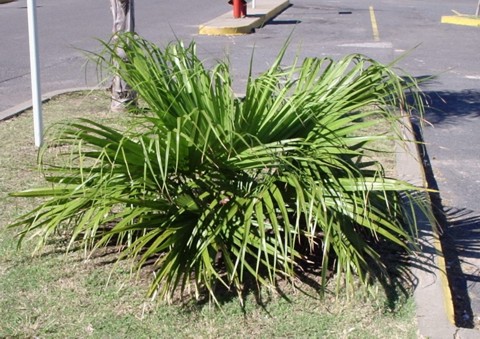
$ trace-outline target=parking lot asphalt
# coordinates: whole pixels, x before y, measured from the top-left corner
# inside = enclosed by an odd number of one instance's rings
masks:
[[[476,5],[473,0],[408,0],[404,1],[382,0],[359,0],[354,2],[343,0],[291,0],[290,6],[252,34],[233,36],[214,36],[198,34],[201,26],[231,10],[225,1],[208,0],[192,9],[190,1],[180,0],[173,5],[151,0],[137,3],[138,32],[161,45],[175,39],[196,40],[199,55],[207,62],[228,56],[235,78],[234,90],[243,93],[251,60],[253,73],[261,72],[273,61],[280,48],[290,38],[286,62],[306,56],[330,56],[334,58],[351,53],[362,53],[385,63],[398,59],[397,66],[420,79],[427,79],[421,84],[427,101],[426,123],[418,135],[426,142],[419,161],[426,167],[425,173],[416,164],[412,170],[439,190],[437,202],[444,213],[442,240],[445,253],[444,268],[451,273],[447,286],[454,289],[450,298],[439,284],[424,294],[425,300],[418,318],[422,336],[433,338],[471,338],[479,336],[478,327],[480,320],[480,201],[478,192],[480,188],[480,108],[480,32],[478,27],[441,23],[442,16],[451,15],[453,9],[461,13],[474,13]],[[88,10],[88,6],[96,10],[87,27],[73,28],[68,19],[77,4],[72,1],[62,4],[52,0],[39,0],[39,20],[60,11],[64,19],[51,21],[52,28],[41,23],[40,43],[47,47],[42,48],[42,77],[47,92],[96,84],[96,75],[81,69],[84,59],[81,53],[72,47],[77,43],[81,48],[95,49],[95,44],[87,41],[95,36],[107,37],[109,29],[108,8],[101,8],[97,1],[85,0],[82,11]],[[4,33],[0,38],[0,45],[5,47],[0,54],[0,116],[28,99],[29,93],[28,65],[23,61],[26,35],[23,9],[26,0],[20,0],[0,6],[0,27]],[[448,305],[434,306],[433,297],[457,308],[454,315],[449,314]],[[440,280],[441,272],[436,272],[430,279],[425,288]],[[449,324],[451,316],[456,318],[457,325]],[[69,32],[73,40],[58,32]],[[426,239],[434,247],[435,237]],[[437,318],[428,317],[441,309]]]

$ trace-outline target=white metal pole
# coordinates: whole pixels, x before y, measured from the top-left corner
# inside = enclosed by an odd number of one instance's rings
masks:
[[[252,9],[255,9],[256,5],[256,0],[252,0]]]
[[[27,0],[28,18],[29,39],[30,59],[31,75],[32,97],[32,101],[34,120],[34,132],[35,146],[40,147],[43,142],[43,126],[42,109],[41,92],[39,68],[39,62],[38,39],[36,13],[36,0]]]

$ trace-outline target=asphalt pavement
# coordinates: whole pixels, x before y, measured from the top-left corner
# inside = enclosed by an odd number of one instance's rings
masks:
[[[362,53],[387,63],[403,56],[396,65],[425,82],[421,85],[427,97],[426,123],[420,134],[426,145],[422,160],[425,167],[428,181],[440,191],[437,201],[445,213],[443,240],[446,255],[445,268],[451,272],[449,285],[454,287],[453,302],[458,309],[455,315],[458,328],[452,325],[445,332],[435,319],[426,321],[427,315],[419,317],[422,336],[434,338],[479,338],[480,306],[480,183],[480,94],[480,29],[476,27],[442,24],[441,17],[452,14],[452,9],[462,13],[475,13],[476,4],[475,0],[358,0],[354,2],[345,0],[290,0],[291,6],[275,17],[264,27],[257,28],[253,34],[234,36],[214,36],[199,34],[199,28],[207,22],[231,10],[226,0],[184,1],[141,0],[136,2],[137,32],[160,45],[176,39],[195,40],[200,57],[208,63],[228,56],[235,78],[234,88],[237,93],[243,93],[252,56],[254,74],[265,70],[290,36],[290,45],[285,62],[293,61],[296,56],[329,56],[336,58],[351,53]],[[108,1],[88,0],[37,0],[40,35],[42,86],[44,92],[99,84],[95,66],[84,67],[86,60],[82,50],[98,51],[100,45],[94,38],[108,39],[111,29],[111,19]],[[26,0],[19,0],[0,6],[0,113],[28,100],[30,93]]]

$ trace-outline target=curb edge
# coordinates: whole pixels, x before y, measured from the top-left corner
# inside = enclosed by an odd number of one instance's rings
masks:
[[[0,112],[0,121],[4,121],[17,116],[27,110],[32,108],[32,102],[33,101],[29,100],[19,104]],[[103,90],[106,88],[100,87],[74,87],[76,88],[71,88],[53,91],[42,94],[42,103],[44,103],[59,95],[70,93],[85,91]]]
[[[230,11],[219,16],[199,26],[198,34],[203,35],[238,35],[249,34],[253,32],[255,28],[261,27],[284,10],[291,6],[289,0],[280,0],[279,3],[274,5],[268,9],[263,9],[266,13],[262,13],[260,8],[256,10],[249,7],[251,12],[253,13],[244,18],[238,19],[233,19]],[[247,6],[251,6],[250,2]]]
[[[436,338],[445,337],[454,337],[458,330],[455,325],[453,301],[446,273],[446,266],[438,234],[435,228],[420,210],[416,209],[414,213],[420,230],[424,233],[419,240],[422,251],[422,260],[429,269],[428,271],[416,267],[412,271],[418,281],[414,293],[414,297],[416,305],[416,317],[420,334],[426,337]],[[397,164],[396,169],[400,178],[417,186],[428,187],[428,183],[424,169],[420,149],[423,145],[416,134],[410,116],[403,116],[402,127],[403,138],[408,141],[396,144]],[[429,202],[429,208],[432,208],[430,198],[427,194],[426,198]],[[439,296],[440,293],[442,301],[436,300]]]

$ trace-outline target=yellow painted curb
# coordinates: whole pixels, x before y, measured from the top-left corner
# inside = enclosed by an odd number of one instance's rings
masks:
[[[451,293],[451,290],[447,275],[447,270],[445,260],[438,233],[434,231],[434,238],[433,243],[435,250],[436,248],[437,253],[441,253],[441,255],[437,255],[437,263],[438,269],[440,273],[441,285],[443,291],[446,316],[451,323],[455,325],[455,316],[453,302],[453,297]]]
[[[460,25],[478,27],[480,27],[480,17],[476,17],[474,16],[470,17],[464,16],[442,16],[441,19],[441,23],[453,24]]]
[[[214,21],[199,26],[199,34],[204,35],[239,35],[248,34],[252,33],[255,28],[262,25],[258,19],[254,20],[248,20],[248,18],[235,19],[231,18],[226,19],[224,18],[219,25],[218,22],[216,25]],[[230,21],[237,21],[242,20],[244,21],[240,24],[237,22],[232,22],[230,25]]]
[[[290,6],[289,0],[265,0],[256,5],[256,8],[252,8],[250,3],[247,4],[247,16],[244,18],[234,19],[232,16],[232,10],[210,21],[199,26],[199,35],[240,35],[252,33],[255,29],[263,26],[267,22],[276,16],[285,9]]]

